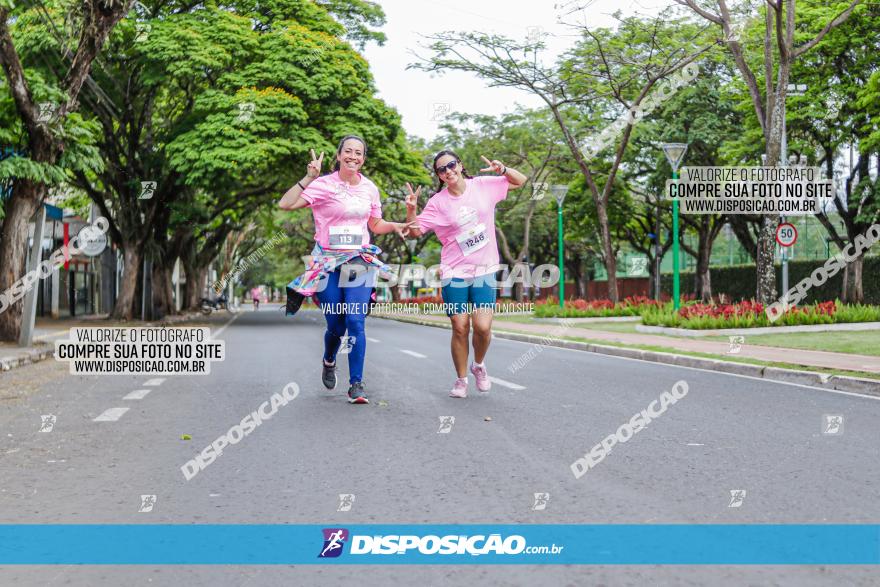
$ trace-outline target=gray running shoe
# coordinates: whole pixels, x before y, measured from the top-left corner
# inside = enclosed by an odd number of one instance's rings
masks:
[[[350,388],[348,392],[349,402],[353,404],[368,404],[369,402],[362,382],[355,382]]]
[[[332,366],[328,366],[322,359],[322,364],[323,368],[322,373],[322,381],[325,387],[331,390],[335,388],[337,384],[336,367],[336,362]]]

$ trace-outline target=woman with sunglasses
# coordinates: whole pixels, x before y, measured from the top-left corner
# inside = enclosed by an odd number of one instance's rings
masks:
[[[373,182],[360,173],[368,149],[363,138],[350,134],[340,141],[333,173],[319,177],[324,153],[317,157],[312,149],[306,176],[286,192],[279,202],[279,207],[285,210],[295,210],[310,206],[314,217],[316,243],[312,253],[312,261],[305,272],[288,285],[288,293],[298,297],[296,304],[288,303],[288,314],[295,312],[304,296],[317,295],[327,324],[324,340],[322,382],[327,389],[336,388],[336,357],[347,330],[346,349],[349,353],[349,403],[369,404],[362,380],[366,346],[364,324],[377,274],[391,271],[379,258],[380,249],[370,243],[369,232],[384,234],[395,232],[403,238],[405,224],[383,221],[379,191]]]
[[[416,215],[419,191],[414,192],[408,183],[407,210],[407,225],[412,225],[408,233],[413,238],[433,230],[441,242],[442,298],[452,325],[451,351],[457,378],[449,395],[456,398],[466,398],[468,389],[467,366],[469,351],[469,330],[473,327],[474,362],[470,366],[479,390],[485,392],[492,387],[484,362],[491,339],[491,327],[496,297],[495,273],[500,262],[495,232],[495,206],[505,199],[509,188],[518,188],[527,181],[526,176],[496,160],[481,157],[488,166],[480,172],[495,172],[497,176],[471,177],[463,167],[460,158],[452,150],[442,150],[434,157],[433,165],[442,189],[431,197],[421,214]]]

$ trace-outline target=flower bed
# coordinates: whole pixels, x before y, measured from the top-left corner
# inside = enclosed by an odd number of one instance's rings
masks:
[[[655,301],[644,296],[631,296],[615,304],[608,299],[598,300],[587,300],[581,299],[567,300],[563,308],[559,307],[557,298],[549,297],[544,301],[535,305],[534,316],[538,318],[559,317],[605,317],[640,316],[645,309],[662,307],[664,303]]]
[[[875,306],[856,304],[849,305],[833,301],[824,302],[791,308],[772,323],[766,315],[764,305],[753,301],[745,301],[734,304],[708,304],[696,303],[683,306],[676,312],[669,306],[649,308],[642,313],[642,323],[646,325],[696,329],[746,328],[777,326],[788,326],[880,321],[880,306]]]

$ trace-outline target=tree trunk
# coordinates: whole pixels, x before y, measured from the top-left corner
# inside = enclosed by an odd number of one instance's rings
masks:
[[[587,284],[588,282],[585,274],[580,274],[577,279],[577,284],[578,298],[583,299],[587,299]]]
[[[38,184],[25,180],[16,180],[13,195],[6,207],[6,216],[3,223],[0,241],[0,292],[6,292],[23,274],[27,246],[28,224],[44,197],[47,189],[44,184]],[[0,340],[7,342],[18,342],[21,330],[23,299],[11,304],[0,313]]]
[[[176,313],[173,298],[173,290],[171,276],[171,270],[164,266],[159,264],[154,264],[152,273],[153,279],[153,303],[155,310],[155,318],[159,319]]]
[[[184,262],[184,270],[186,274],[186,298],[185,309],[192,311],[200,309],[202,295],[207,277],[207,267],[197,267]]]
[[[120,288],[114,309],[112,315],[112,319],[123,320],[131,320],[133,317],[134,299],[138,284],[138,278],[141,272],[140,269],[142,258],[134,243],[124,243],[124,262],[123,273],[120,282]]]
[[[609,298],[613,303],[617,303],[619,299],[616,274],[616,257],[613,248],[606,207],[604,203],[597,204],[597,213],[599,222],[601,229],[601,235],[605,268],[607,273],[608,293]]]
[[[757,262],[757,247],[749,227],[751,223],[737,215],[731,215],[728,220],[735,237],[739,243],[748,254],[753,261]]]
[[[765,304],[770,304],[776,301],[777,293],[774,261],[776,242],[776,232],[779,222],[779,216],[762,215],[757,245],[756,278],[756,301]],[[786,86],[789,77],[790,63],[781,58],[777,78],[777,87],[772,102],[766,134],[766,166],[775,167],[786,154],[782,152],[782,142],[784,129]],[[793,10],[795,6],[788,6],[789,10]]]
[[[766,304],[774,303],[777,295],[776,286],[776,279],[774,262],[775,248],[775,235],[779,220],[777,216],[761,216],[760,234],[757,243],[757,264],[756,275],[757,279],[756,300],[761,303]]]
[[[515,301],[519,302],[523,301],[524,294],[524,290],[523,283],[518,281],[513,284],[512,291],[512,297]]]
[[[849,303],[864,303],[863,280],[863,275],[864,255],[860,255],[859,257],[847,265],[844,273],[842,301]]]

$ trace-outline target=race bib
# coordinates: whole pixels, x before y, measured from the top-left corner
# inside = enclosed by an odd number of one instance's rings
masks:
[[[362,227],[357,225],[348,225],[346,226],[331,226],[329,229],[328,248],[333,249],[349,249],[360,248],[363,240],[363,234]]]
[[[485,224],[480,223],[460,233],[455,237],[464,256],[468,256],[484,247],[488,244],[488,239],[486,233],[486,228]]]

